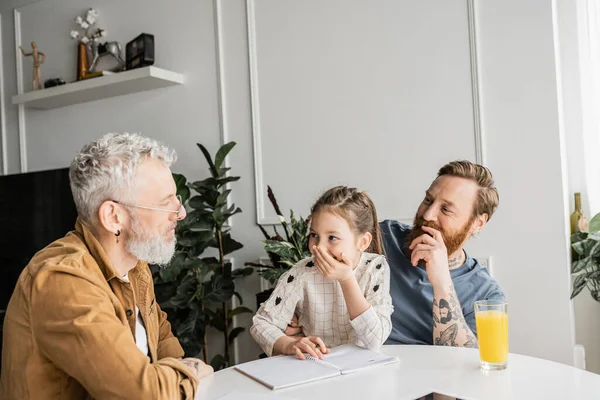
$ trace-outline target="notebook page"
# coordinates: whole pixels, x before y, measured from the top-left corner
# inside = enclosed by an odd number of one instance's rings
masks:
[[[346,344],[331,349],[330,354],[324,355],[325,361],[326,362],[339,368],[342,372],[342,374],[347,374],[376,366],[384,365],[400,361],[395,357],[389,356],[353,345],[354,344]]]
[[[273,390],[301,384],[332,377],[340,375],[340,371],[318,362],[309,360],[300,360],[293,356],[278,356],[249,362],[237,365],[234,368],[240,372],[261,383]]]

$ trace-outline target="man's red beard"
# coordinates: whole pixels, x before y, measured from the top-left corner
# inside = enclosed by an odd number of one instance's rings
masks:
[[[470,218],[458,232],[454,233],[449,233],[436,223],[427,221],[417,214],[414,219],[413,225],[413,229],[407,238],[406,246],[408,247],[414,239],[424,234],[429,234],[422,229],[423,226],[427,226],[437,230],[441,233],[445,245],[447,249],[448,258],[459,250],[460,250],[462,245],[469,235],[471,226],[474,220],[474,217]]]

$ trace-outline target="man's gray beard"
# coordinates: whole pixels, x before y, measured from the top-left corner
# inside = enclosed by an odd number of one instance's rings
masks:
[[[169,241],[163,237],[168,232],[158,233],[154,233],[143,229],[138,218],[131,212],[131,231],[126,243],[126,250],[137,258],[150,264],[156,264],[162,266],[166,266],[170,261],[174,255],[176,243],[176,239]]]

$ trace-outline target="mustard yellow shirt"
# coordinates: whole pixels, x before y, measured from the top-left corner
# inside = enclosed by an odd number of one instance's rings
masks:
[[[0,398],[4,400],[53,399],[193,399],[197,385],[194,372],[175,359],[185,355],[177,339],[173,336],[170,325],[156,301],[151,273],[146,262],[139,262],[129,273],[129,282],[119,277],[100,244],[89,229],[78,219],[75,230],[38,252],[21,273],[5,314],[0,389]],[[136,304],[146,327],[149,355],[144,355],[135,344]]]

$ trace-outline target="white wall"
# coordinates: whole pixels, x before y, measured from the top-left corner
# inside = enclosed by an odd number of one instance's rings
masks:
[[[377,204],[380,218],[410,219],[438,167],[453,158],[484,159],[495,174],[501,197],[500,209],[479,239],[468,247],[477,256],[494,258],[494,273],[506,291],[511,306],[511,351],[572,364],[573,328],[569,286],[563,169],[552,11],[552,3],[544,1],[475,2],[475,33],[469,29],[469,2],[357,1],[228,0],[163,2],[106,0],[97,5],[100,25],[106,26],[111,40],[126,42],[142,31],[157,35],[157,65],[186,74],[186,85],[47,111],[25,110],[27,169],[35,170],[65,166],[83,144],[106,131],[139,131],[175,146],[181,157],[175,169],[195,179],[205,176],[203,160],[194,143],[201,142],[214,151],[222,141],[238,141],[229,163],[243,179],[233,186],[233,200],[245,211],[233,220],[234,236],[247,246],[234,255],[236,265],[263,255],[256,221],[272,222],[274,215],[264,195],[267,183],[273,187],[283,208],[305,214],[314,198],[326,187],[343,182],[369,190]],[[42,72],[74,77],[76,47],[67,38],[70,19],[84,10],[65,0],[45,0],[34,3],[16,0],[1,7],[7,143],[9,172],[19,172],[18,112],[9,99],[16,92],[13,7],[20,6],[24,43],[36,38],[41,50],[52,50]],[[240,290],[251,308],[259,285],[256,276],[245,281]],[[241,360],[256,356],[258,349],[246,336],[237,342]],[[149,11],[136,20],[130,17],[141,5]],[[541,282],[548,295],[539,297]],[[472,69],[472,60],[478,61],[479,69]]]
[[[581,191],[584,214],[589,218],[600,211],[590,198],[597,198],[597,184],[598,172],[596,159],[600,146],[598,146],[598,130],[594,123],[598,111],[594,106],[589,92],[593,87],[591,74],[598,76],[598,71],[590,64],[589,53],[589,35],[593,34],[587,30],[587,9],[585,0],[565,0],[558,3],[561,74],[563,86],[563,107],[569,177],[568,191],[570,196],[569,211],[574,209],[573,193]],[[585,290],[573,300],[575,320],[576,341],[585,347],[586,369],[600,374],[600,343],[596,334],[600,329],[600,304],[591,297],[589,291]]]

